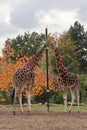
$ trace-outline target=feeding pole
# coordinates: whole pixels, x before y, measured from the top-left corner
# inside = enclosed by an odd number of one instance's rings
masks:
[[[48,48],[46,48],[46,77],[47,89],[47,109],[49,112],[49,84],[48,71]],[[47,27],[45,30],[45,37],[47,40],[48,32]]]

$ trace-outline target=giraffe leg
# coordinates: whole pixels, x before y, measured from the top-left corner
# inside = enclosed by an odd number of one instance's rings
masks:
[[[34,79],[35,75],[36,74],[32,73],[31,79],[27,85],[27,96],[28,108],[28,113],[30,113],[31,109],[31,91],[32,87],[34,84]]]
[[[77,95],[78,107],[78,113],[79,111],[79,94]]]
[[[64,110],[66,113],[67,109],[67,89],[65,87],[62,92],[63,92],[63,96],[64,104]]]
[[[35,75],[36,74],[32,73],[32,77],[29,83],[28,85],[27,83],[27,88],[28,92],[27,95],[28,107],[28,113],[30,113],[31,109],[31,93],[32,87],[34,84],[34,79]]]
[[[31,109],[31,93],[30,92],[31,84],[27,84],[27,99],[28,109],[28,113],[30,113]]]
[[[16,111],[16,89],[14,89],[13,100],[13,114],[15,115],[16,114],[15,109]]]
[[[31,95],[30,91],[28,91],[27,96],[28,109],[28,113],[30,113],[31,109]]]
[[[78,113],[79,111],[79,93],[80,93],[78,88],[76,88],[77,95],[77,99],[78,107]]]
[[[69,108],[69,112],[71,112],[71,108],[74,102],[75,98],[75,88],[71,88],[70,91],[72,98],[71,104]]]
[[[24,113],[23,109],[22,100],[22,93],[21,91],[19,95],[18,95],[20,106],[21,112]]]

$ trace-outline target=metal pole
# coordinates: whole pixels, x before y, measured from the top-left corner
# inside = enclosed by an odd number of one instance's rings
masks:
[[[48,71],[48,48],[46,48],[46,72],[47,82],[46,80],[47,86],[47,109],[49,112],[49,84]],[[45,30],[45,36],[47,40],[48,32],[47,27]]]

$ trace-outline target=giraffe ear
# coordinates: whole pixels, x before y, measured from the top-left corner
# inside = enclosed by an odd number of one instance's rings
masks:
[[[44,48],[48,47],[48,44],[44,42],[44,43],[41,44],[38,50],[39,51]]]
[[[47,43],[43,43],[40,47],[40,48],[44,48],[48,46],[48,44]]]
[[[53,42],[55,43],[51,43],[49,46],[53,49],[56,49],[58,47],[58,43],[57,42]]]
[[[54,45],[55,50],[58,46],[58,42],[55,42]]]

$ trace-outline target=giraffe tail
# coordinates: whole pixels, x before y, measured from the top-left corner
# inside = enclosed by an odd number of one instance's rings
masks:
[[[13,88],[11,95],[11,104],[14,104],[15,94],[15,88]]]

